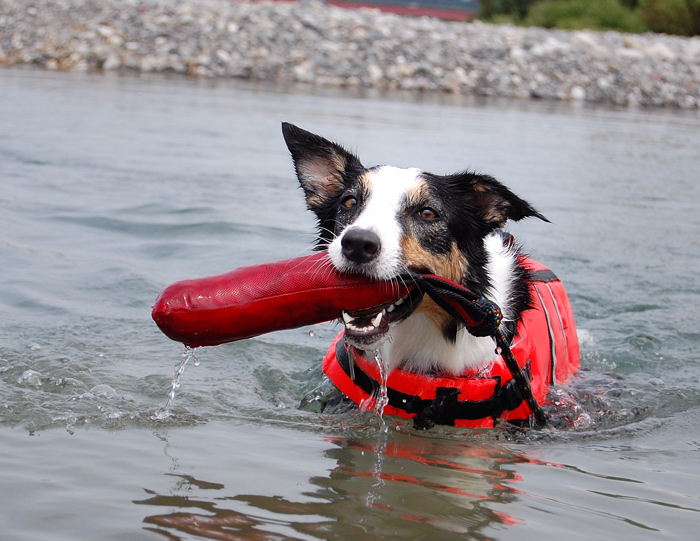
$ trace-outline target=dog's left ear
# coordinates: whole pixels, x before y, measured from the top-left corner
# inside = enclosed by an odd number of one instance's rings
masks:
[[[347,174],[352,171],[360,171],[364,168],[357,157],[340,146],[324,138],[302,129],[292,124],[284,122],[282,126],[283,137],[292,156],[299,182],[305,193],[308,208],[318,214],[323,213],[330,203],[344,191]]]
[[[471,174],[470,184],[475,202],[483,219],[490,225],[497,228],[504,227],[508,219],[515,221],[530,217],[536,217],[546,222],[550,221],[540,213],[530,204],[516,195],[491,176],[485,175]]]

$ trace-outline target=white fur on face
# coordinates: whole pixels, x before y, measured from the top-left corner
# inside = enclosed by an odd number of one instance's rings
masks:
[[[342,253],[341,241],[345,232],[352,228],[368,229],[378,235],[381,243],[381,250],[378,257],[373,261],[362,266],[364,272],[378,279],[391,279],[405,270],[400,243],[402,232],[399,220],[402,205],[406,200],[407,193],[421,182],[419,169],[403,169],[390,166],[383,166],[365,175],[365,179],[369,184],[369,195],[358,217],[343,230],[330,244],[328,250],[330,258],[336,268],[341,272],[353,270],[352,264],[346,260]]]

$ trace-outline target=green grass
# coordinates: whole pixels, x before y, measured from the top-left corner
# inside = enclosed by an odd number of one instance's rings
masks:
[[[650,31],[682,35],[700,35],[700,0],[482,0],[480,18],[498,24],[517,24],[529,26],[539,26],[548,28],[575,29],[611,30],[634,33]]]
[[[617,0],[546,0],[537,3],[530,9],[524,23],[531,26],[540,26],[548,28],[573,29],[613,30],[626,32],[639,33],[647,31],[647,25],[636,12],[624,6]]]

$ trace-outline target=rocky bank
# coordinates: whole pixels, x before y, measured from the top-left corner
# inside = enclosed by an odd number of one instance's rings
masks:
[[[325,5],[318,1],[282,2],[254,2],[219,0],[1,0],[0,5],[0,65],[35,65],[49,70],[171,72],[198,77],[229,77],[282,82],[299,82],[328,86],[449,92],[460,94],[584,101],[621,105],[656,106],[698,110],[700,106],[700,39],[651,34],[635,35],[612,32],[562,31],[403,17],[367,9],[346,10]]]

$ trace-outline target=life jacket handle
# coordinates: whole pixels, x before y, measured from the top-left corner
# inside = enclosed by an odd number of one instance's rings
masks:
[[[414,282],[419,289],[426,293],[445,311],[464,322],[470,334],[480,337],[487,336],[493,336],[500,326],[502,319],[502,314],[498,305],[486,298],[477,295],[465,287],[449,279],[431,274],[422,274],[410,271],[406,276],[400,277],[406,283]]]

